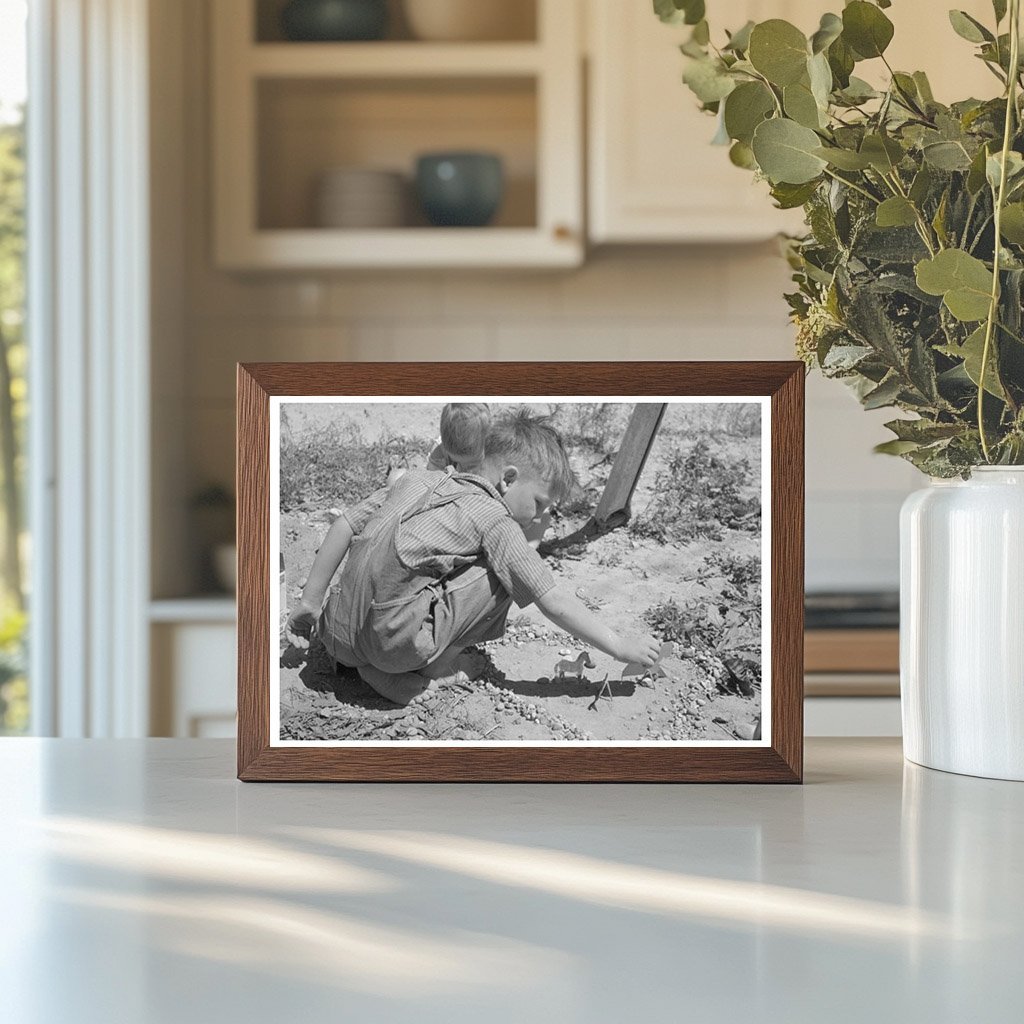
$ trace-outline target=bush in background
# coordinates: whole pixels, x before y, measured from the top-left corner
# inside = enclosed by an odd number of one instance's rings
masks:
[[[760,523],[760,498],[748,460],[729,456],[708,437],[701,437],[689,447],[679,446],[672,452],[666,469],[659,472],[655,479],[654,496],[645,509],[630,520],[629,529],[632,536],[651,538],[661,542],[688,542],[696,539],[721,540],[726,529],[758,530]],[[753,489],[751,497],[744,496]]]
[[[357,503],[385,484],[390,469],[424,464],[433,445],[433,441],[396,435],[367,442],[357,424],[330,423],[304,435],[301,443],[286,438],[282,440],[280,462],[280,504],[283,512],[305,507],[344,507]]]

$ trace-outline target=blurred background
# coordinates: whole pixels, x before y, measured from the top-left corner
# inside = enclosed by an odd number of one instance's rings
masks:
[[[0,0],[0,565],[0,727],[5,733],[228,736],[234,730],[234,363],[269,360],[528,360],[791,359],[795,343],[784,300],[789,275],[775,236],[802,230],[799,215],[777,211],[748,173],[732,166],[680,79],[683,30],[660,25],[646,0],[234,0]],[[807,380],[808,732],[885,735],[899,729],[894,595],[898,582],[898,509],[921,480],[901,461],[872,454],[889,413],[865,413],[841,385]],[[894,67],[913,37],[940,100],[993,94],[994,87],[929,0],[896,0]],[[752,18],[785,17],[811,33],[826,8],[823,0],[708,0],[713,37]],[[979,0],[966,8],[986,17],[990,6]]]

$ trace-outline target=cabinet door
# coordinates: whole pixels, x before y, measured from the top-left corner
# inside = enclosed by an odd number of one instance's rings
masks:
[[[715,119],[700,112],[693,96],[680,79],[685,62],[677,47],[688,36],[688,27],[663,25],[654,14],[649,0],[588,0],[590,32],[589,75],[589,231],[593,242],[704,242],[768,238],[781,231],[798,231],[803,223],[799,212],[775,210],[765,183],[754,183],[751,173],[730,164],[727,148],[709,144],[716,131]],[[724,28],[737,29],[749,19],[787,17],[808,31],[828,0],[734,0],[718,3],[707,4],[714,38],[721,38]]]
[[[684,26],[665,26],[656,19],[649,0],[587,0],[590,31],[589,231],[592,242],[691,242],[766,238],[780,231],[801,231],[800,211],[777,211],[767,196],[767,186],[729,162],[726,148],[709,145],[717,127],[713,118],[699,112],[695,99],[680,80],[684,62],[677,48],[690,31]],[[930,0],[902,0],[886,11],[897,31],[887,56],[897,69],[928,71],[936,96],[945,103],[970,96],[997,96],[999,84],[973,55],[973,47],[953,33],[945,7]],[[720,39],[724,28],[737,29],[748,19],[786,18],[810,35],[825,10],[841,11],[843,3],[824,0],[708,0],[708,14],[714,39]],[[964,0],[956,5],[990,25],[993,19],[990,0]],[[860,63],[857,74],[879,85],[889,77],[881,61]]]

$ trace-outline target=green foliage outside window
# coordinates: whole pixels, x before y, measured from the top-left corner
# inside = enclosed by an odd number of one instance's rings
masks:
[[[24,333],[25,184],[24,121],[21,117],[11,123],[0,121],[0,734],[25,731],[28,719],[28,697],[25,664],[25,628],[23,543],[24,539],[24,460],[27,407],[26,371],[27,357]]]

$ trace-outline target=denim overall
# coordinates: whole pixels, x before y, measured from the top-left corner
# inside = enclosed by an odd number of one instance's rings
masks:
[[[453,646],[464,647],[502,636],[512,599],[480,554],[422,556],[414,561],[403,547],[403,529],[416,518],[455,501],[471,512],[472,505],[494,501],[478,478],[449,473],[408,474],[397,481],[387,501],[353,541],[338,583],[330,590],[316,628],[331,657],[350,668],[371,665],[387,673],[413,672],[430,664]]]

